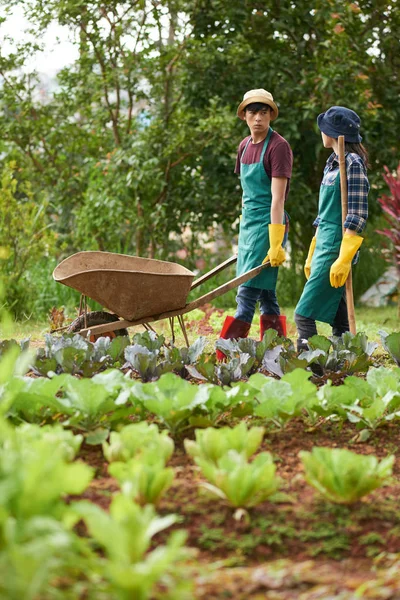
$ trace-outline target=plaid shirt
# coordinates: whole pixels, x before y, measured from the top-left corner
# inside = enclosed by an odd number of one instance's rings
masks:
[[[362,159],[357,153],[346,153],[346,169],[348,193],[348,213],[345,220],[344,229],[352,230],[358,233],[362,232],[365,227],[368,216],[368,195],[370,187],[367,176],[366,168]],[[337,154],[333,153],[328,159],[324,170],[324,174],[322,184],[327,185],[333,185],[335,180],[339,173],[339,166]],[[319,215],[313,224],[317,228],[321,220]]]

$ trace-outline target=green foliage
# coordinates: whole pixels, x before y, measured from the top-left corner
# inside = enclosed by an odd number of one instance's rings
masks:
[[[83,492],[91,481],[93,474],[91,468],[82,463],[67,464],[67,458],[70,459],[71,441],[62,432],[60,436],[55,432],[49,435],[47,430],[42,434],[38,427],[35,432],[33,426],[26,431],[15,431],[1,423],[2,435],[2,440],[0,448],[0,478],[2,482],[2,490],[1,503],[2,511],[17,519],[29,519],[36,516],[60,517],[65,509],[64,505],[61,499],[64,494],[79,494]]]
[[[133,385],[132,394],[135,399],[141,402],[145,409],[158,417],[171,432],[175,434],[181,430],[188,426],[189,420],[196,409],[201,408],[206,412],[206,403],[210,396],[212,386],[207,385],[195,386],[183,380],[171,373],[166,373],[158,381],[150,383]]]
[[[55,519],[45,515],[37,516],[27,520],[16,520],[12,517],[5,518],[3,514],[0,520],[1,537],[0,550],[0,596],[9,600],[34,600],[39,597],[44,600],[49,600],[57,598],[76,598],[79,591],[74,586],[75,580],[87,576],[89,567],[87,542],[71,532],[60,522]],[[68,589],[61,590],[55,587],[54,583],[61,572],[69,582]]]
[[[379,331],[382,343],[385,349],[390,355],[396,364],[400,367],[400,332],[395,332],[388,334],[383,331]]]
[[[263,380],[255,375],[249,379],[249,385],[255,386],[257,390],[256,399],[259,403],[254,409],[254,414],[271,421],[279,427],[283,427],[289,420],[302,414],[304,410],[310,407],[316,396],[316,386],[309,381],[311,374],[301,369],[295,369],[294,371],[283,376],[280,381],[270,378]]]
[[[129,338],[125,336],[119,336],[112,339],[105,337],[100,337],[93,343],[78,334],[64,334],[58,337],[46,333],[45,338],[45,347],[38,350],[36,358],[32,368],[36,374],[45,376],[55,373],[64,373],[77,374],[89,377],[109,367],[120,365],[123,359],[125,349],[129,344]]]
[[[245,508],[255,506],[262,502],[277,491],[279,486],[279,481],[275,476],[275,466],[270,453],[264,452],[257,455],[250,464],[245,455],[234,450],[230,450],[215,462],[197,457],[196,462],[200,466],[202,473],[211,484],[203,484],[210,492],[227,501],[236,508]]]
[[[90,502],[80,502],[75,504],[73,509],[77,519],[82,518],[86,524],[91,536],[104,549],[103,570],[104,575],[110,583],[115,598],[122,600],[133,598],[140,600],[146,600],[151,597],[152,590],[157,582],[165,583],[169,587],[173,581],[172,574],[177,562],[184,557],[184,549],[185,533],[180,531],[172,533],[165,546],[158,546],[155,550],[148,552],[153,536],[167,528],[177,521],[176,516],[157,517],[151,504],[142,508],[123,495],[116,495],[112,501],[109,514]]]
[[[165,462],[172,456],[174,449],[174,443],[166,431],[159,432],[157,425],[153,423],[150,424],[144,421],[138,423],[134,423],[127,425],[117,432],[111,432],[109,443],[103,441],[103,453],[108,462],[123,461],[127,461],[144,453],[152,453]]]
[[[165,468],[165,458],[156,454],[154,449],[148,449],[139,456],[129,460],[125,463],[121,462],[112,463],[109,467],[110,474],[116,478],[121,486],[122,492],[140,505],[151,504],[157,505],[161,498],[169,488],[174,478],[175,472],[173,468]]]
[[[32,189],[32,185],[21,176],[22,169],[17,167],[16,161],[11,161],[3,167],[0,177],[0,242],[2,269],[2,276],[5,293],[5,299],[8,309],[18,316],[24,313],[26,306],[34,293],[34,286],[27,285],[26,274],[36,261],[44,255],[48,257],[54,252],[55,240],[55,233],[49,229],[50,223],[47,215],[48,203],[44,201],[42,195],[35,195]]]
[[[253,427],[248,430],[246,424],[242,422],[234,428],[224,427],[219,429],[209,428],[202,430],[196,429],[195,433],[196,437],[196,442],[186,439],[184,443],[186,452],[196,460],[198,459],[205,460],[217,464],[219,459],[226,454],[230,449],[244,455],[248,459],[257,451],[263,441],[264,427]]]
[[[291,265],[282,271],[280,294],[291,302],[300,294],[303,282],[300,268],[309,244],[323,165],[326,159],[315,117],[333,103],[349,105],[361,115],[363,135],[371,150],[371,200],[381,193],[384,183],[380,174],[385,163],[392,170],[398,163],[396,129],[399,118],[399,82],[395,75],[399,54],[399,17],[394,2],[357,4],[337,0],[311,8],[305,0],[277,7],[269,1],[260,10],[247,2],[239,6],[227,0],[214,4],[205,1],[126,5],[122,0],[104,6],[104,2],[79,3],[32,0],[20,4],[31,23],[32,38],[18,43],[6,35],[0,42],[10,50],[0,56],[2,83],[0,98],[1,157],[4,165],[15,159],[41,203],[44,198],[63,253],[79,248],[118,251],[169,259],[179,250],[186,250],[189,267],[195,264],[204,235],[215,240],[215,224],[221,225],[225,242],[231,243],[237,232],[234,224],[240,209],[240,193],[237,179],[232,173],[236,147],[248,128],[234,116],[242,94],[258,81],[275,82],[272,91],[281,110],[275,128],[287,138],[299,160],[295,160],[288,209],[291,215]],[[48,92],[30,67],[31,56],[44,49],[40,41],[54,22],[68,30],[77,50],[77,59],[59,72],[54,86]],[[369,242],[368,237],[362,249],[368,266],[355,275],[356,295],[374,268],[381,269],[379,244]],[[30,289],[38,272],[34,259],[23,275]],[[378,203],[371,202],[372,219],[378,214]],[[276,56],[281,57],[282,68],[276,72]],[[24,294],[25,306],[36,304]],[[25,231],[33,221],[22,219]],[[126,39],[133,41],[127,53]]]
[[[305,475],[307,482],[318,490],[326,499],[339,504],[350,504],[358,501],[365,495],[382,486],[391,475],[395,456],[389,456],[378,462],[377,456],[369,455],[360,455],[344,449],[319,448],[314,447],[312,452],[301,451],[299,455],[305,468]]]

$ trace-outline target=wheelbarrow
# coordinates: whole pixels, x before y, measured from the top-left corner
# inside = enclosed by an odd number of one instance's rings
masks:
[[[177,318],[187,345],[189,345],[183,315],[211,301],[255,277],[265,268],[269,266],[269,262],[256,267],[192,301],[187,301],[188,293],[237,261],[238,256],[234,255],[194,281],[195,274],[183,266],[176,263],[114,253],[95,251],[86,251],[74,254],[64,260],[54,269],[53,276],[54,280],[80,292],[81,298],[78,317],[68,327],[68,332],[76,332],[85,337],[89,336],[92,341],[101,336],[114,337],[120,335],[128,335],[127,328],[142,325],[147,329],[153,330],[151,323],[165,319],[169,320],[174,340],[174,319]],[[87,312],[87,297],[107,308],[109,312],[99,311]]]

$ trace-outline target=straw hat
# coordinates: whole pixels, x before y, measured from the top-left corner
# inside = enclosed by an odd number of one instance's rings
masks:
[[[248,91],[244,95],[243,100],[239,106],[237,111],[237,115],[240,119],[245,120],[245,113],[244,111],[245,107],[252,103],[262,103],[266,104],[271,107],[271,121],[275,120],[279,114],[278,108],[274,101],[271,93],[263,89],[257,89]]]

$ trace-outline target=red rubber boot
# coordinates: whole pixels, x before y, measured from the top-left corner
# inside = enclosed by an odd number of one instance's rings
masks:
[[[247,338],[251,325],[251,323],[244,322],[231,316],[227,316],[225,320],[219,337],[223,339],[228,339]],[[217,349],[216,352],[217,360],[222,361],[226,358],[225,354],[221,351]]]
[[[287,332],[286,323],[286,316],[282,315],[267,315],[263,314],[265,315],[260,315],[260,338],[262,341],[265,331],[268,329],[273,329],[277,331],[278,335],[286,337]]]

